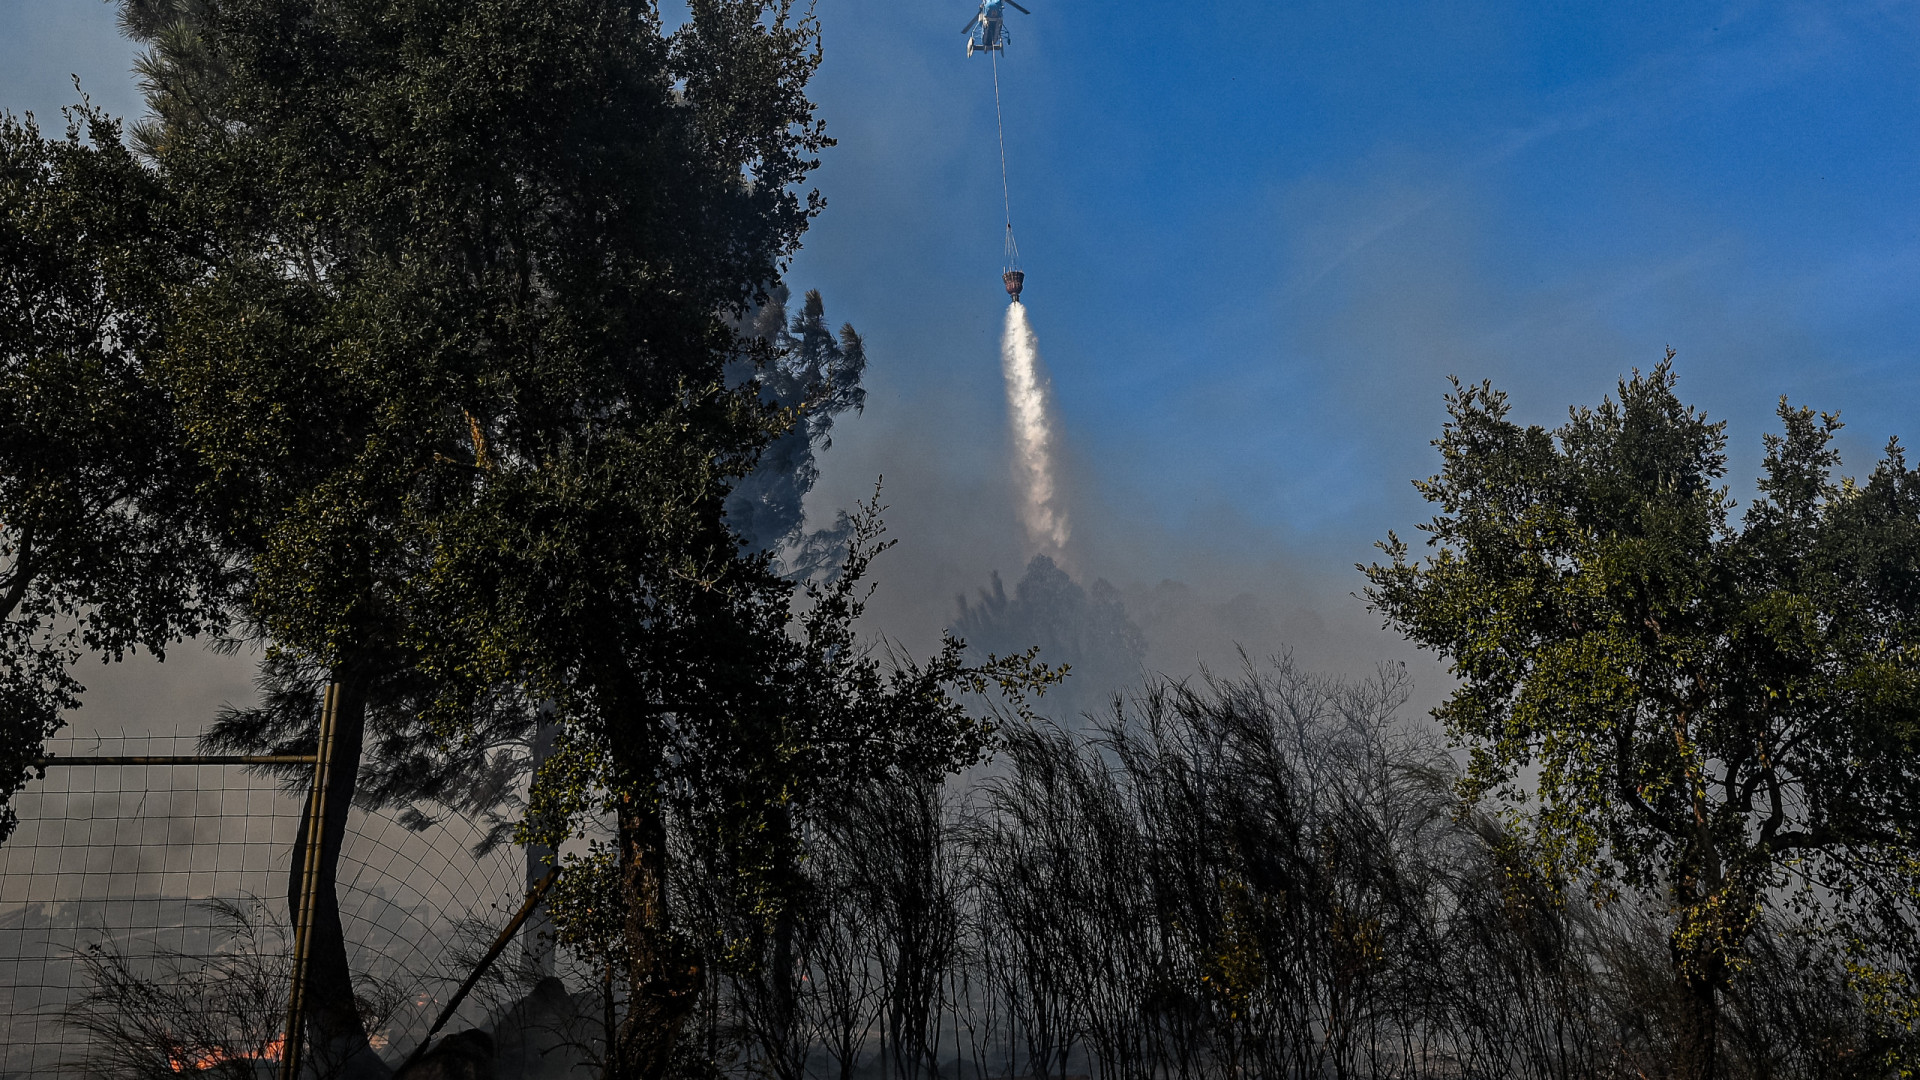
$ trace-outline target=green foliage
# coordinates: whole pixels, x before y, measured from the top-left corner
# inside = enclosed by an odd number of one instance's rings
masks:
[[[573,837],[593,837],[604,818],[640,803],[667,817],[702,865],[688,869],[722,876],[716,887],[730,905],[757,911],[767,927],[797,895],[805,824],[881,780],[929,782],[979,761],[992,742],[994,724],[975,715],[976,706],[1003,702],[1012,715],[1028,717],[1026,694],[1046,691],[1060,676],[1027,654],[968,664],[963,643],[952,637],[926,662],[889,648],[884,658],[860,640],[856,629],[870,587],[865,580],[872,559],[884,549],[877,500],[852,517],[852,543],[840,573],[827,583],[809,582],[796,615],[791,584],[769,574],[734,596],[739,604],[724,624],[710,613],[699,635],[651,627],[640,609],[602,610],[584,624],[601,640],[599,659],[536,631],[505,651],[508,663],[534,673],[565,665],[566,677],[553,679],[559,714],[566,718],[555,751],[540,771],[522,839],[556,848]],[[556,913],[566,941],[611,956],[622,946],[605,938],[620,883],[606,868],[615,857],[603,847],[569,864]],[[726,580],[687,585],[712,605],[724,602]],[[606,683],[645,685],[649,697],[639,709]],[[632,653],[609,652],[628,633]],[[670,657],[648,654],[648,646],[671,648]],[[730,635],[712,634],[715,624],[727,625]]]
[[[1741,963],[1744,939],[1763,913],[1782,904],[1842,921],[1867,920],[1911,946],[1902,918],[1883,901],[1909,891],[1911,839],[1920,820],[1920,758],[1914,755],[1920,686],[1920,483],[1896,442],[1864,483],[1834,478],[1836,418],[1780,404],[1781,434],[1769,435],[1760,495],[1736,524],[1723,485],[1725,432],[1676,398],[1669,359],[1621,384],[1618,399],[1576,411],[1554,432],[1509,422],[1507,399],[1488,385],[1456,386],[1440,448],[1442,473],[1416,486],[1439,511],[1424,528],[1432,554],[1416,562],[1406,541],[1389,536],[1386,563],[1367,566],[1369,601],[1415,641],[1446,656],[1459,684],[1437,714],[1472,754],[1461,791],[1472,800],[1500,800],[1546,865],[1664,895],[1672,910],[1676,972],[1687,985],[1715,988]]]
[[[44,139],[32,121],[0,117],[0,402],[0,649],[0,840],[15,821],[6,804],[82,689],[69,669],[84,652],[116,660],[138,646],[159,655],[182,636],[222,629],[227,566],[209,547],[166,401],[143,375],[142,355],[154,339],[165,304],[165,280],[179,265],[166,239],[171,224],[152,178],[120,143],[118,126],[84,105],[71,111],[65,138]]]
[[[740,317],[767,301],[820,198],[799,189],[827,142],[803,89],[819,61],[816,23],[785,0],[695,0],[683,27],[665,35],[653,4],[615,0],[376,0],[324,6],[292,0],[132,3],[124,21],[152,47],[143,63],[156,118],[140,135],[182,216],[192,271],[176,279],[154,371],[177,411],[228,552],[248,567],[244,611],[286,675],[327,671],[362,688],[378,754],[429,780],[513,729],[529,702],[546,702],[560,730],[534,792],[524,839],[556,843],[612,813],[614,840],[568,875],[555,907],[568,942],[609,958],[633,1001],[613,1056],[621,1073],[655,1074],[668,1058],[701,949],[670,918],[667,827],[683,828],[768,904],[793,877],[796,807],[866,770],[938,768],[969,759],[985,737],[953,695],[1032,676],[1018,661],[966,668],[953,642],[932,662],[883,674],[852,637],[866,547],[843,582],[815,587],[796,622],[794,589],[727,526],[726,499],[772,439],[794,426],[793,403],[736,374],[771,361],[767,342],[739,336]],[[237,743],[300,740],[310,715],[298,707],[230,720],[218,737]],[[378,763],[365,773],[389,800],[421,794]],[[427,760],[395,732],[441,744]]]
[[[683,945],[665,906],[667,810],[762,896],[793,876],[795,810],[865,773],[945,769],[973,759],[988,735],[958,700],[1000,682],[1015,695],[1048,679],[1029,657],[968,667],[952,641],[929,663],[882,666],[855,639],[856,583],[877,546],[877,513],[854,529],[857,554],[840,581],[814,586],[797,617],[794,585],[744,549],[723,513],[728,494],[773,439],[807,417],[738,372],[777,359],[739,321],[769,297],[821,198],[801,187],[828,142],[804,90],[820,59],[817,22],[786,0],[694,0],[672,34],[648,0],[125,0],[122,27],[149,48],[138,64],[153,114],[134,133],[143,162],[91,113],[92,141],[47,142],[18,124],[5,130],[2,375],[24,408],[0,432],[7,674],[1,793],[78,690],[64,670],[81,646],[109,652],[233,623],[270,644],[265,707],[224,717],[213,745],[296,749],[312,740],[311,688],[323,678],[345,687],[340,744],[376,755],[365,774],[346,761],[338,797],[393,802],[430,798],[468,810],[499,790],[500,748],[524,737],[537,701],[562,727],[526,835],[559,838],[606,808],[618,819],[603,878],[614,883],[618,954],[635,1006],[675,1000]],[[629,1017],[617,1071],[657,1073],[677,1019],[660,1012]],[[338,929],[321,927],[316,962],[347,979]],[[847,331],[831,367],[858,377],[859,339]],[[323,829],[321,865],[331,866],[342,828]],[[816,296],[799,335],[825,330]],[[55,639],[55,618],[80,619],[77,636]]]
[[[755,3],[699,3],[688,26],[664,37],[650,6],[618,3],[371,3],[334,5],[248,0],[129,12],[128,25],[151,29],[150,77],[200,103],[184,110],[156,98],[155,160],[192,227],[193,272],[180,280],[158,372],[208,473],[201,493],[223,516],[224,534],[252,568],[249,614],[280,645],[324,662],[403,666],[421,628],[406,584],[512,499],[654,468],[691,470],[681,489],[742,468],[773,419],[720,386],[737,342],[724,317],[774,280],[818,200],[794,192],[825,140],[800,89],[817,62],[811,23]]]
[[[762,565],[743,559],[721,518],[721,495],[786,419],[747,387],[728,389],[728,367],[752,352],[733,327],[748,305],[764,300],[821,200],[799,188],[827,142],[803,90],[819,61],[816,24],[783,1],[695,0],[681,29],[666,35],[652,3],[617,0],[357,0],[339,5],[292,0],[134,0],[122,22],[151,48],[140,64],[155,114],[138,139],[150,155],[182,265],[166,277],[166,308],[145,368],[172,408],[220,554],[246,570],[236,610],[289,671],[323,670],[351,691],[344,745],[360,747],[360,703],[379,692],[414,704],[414,730],[470,763],[499,730],[500,702],[554,700],[573,743],[601,741],[682,692],[690,709],[735,702],[755,672],[752,645],[779,590]],[[630,935],[671,938],[664,907],[629,895]],[[316,951],[337,982],[347,977],[338,930],[326,930]],[[373,752],[406,760],[421,750],[383,737],[410,725],[381,723]],[[657,882],[662,869],[628,844],[619,865]],[[646,772],[658,746],[611,740]],[[638,946],[636,987],[662,974]],[[340,829],[328,826],[321,861],[330,866]],[[368,794],[409,799],[406,783]]]

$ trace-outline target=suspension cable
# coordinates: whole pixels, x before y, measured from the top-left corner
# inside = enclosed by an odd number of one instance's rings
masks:
[[[1018,251],[1011,224],[1010,199],[1007,171],[1004,132],[1004,123],[1000,95],[997,66],[998,49],[990,49],[990,60],[992,64],[998,138],[1003,185],[1003,208],[1005,212],[1005,254],[1008,270],[1018,269]]]

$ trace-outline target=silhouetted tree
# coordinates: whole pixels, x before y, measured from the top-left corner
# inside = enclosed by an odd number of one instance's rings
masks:
[[[1061,724],[1076,725],[1084,713],[1105,713],[1114,695],[1136,685],[1144,675],[1141,665],[1146,652],[1145,639],[1126,611],[1116,589],[1102,578],[1084,587],[1046,555],[1034,556],[1009,596],[996,571],[974,601],[958,596],[954,632],[982,653],[1005,655],[1036,646],[1051,664],[1067,666],[1071,677],[1049,698],[1049,716]]]
[[[865,391],[860,382],[866,366],[865,345],[849,323],[841,326],[837,338],[826,322],[823,300],[817,290],[807,291],[800,311],[786,319],[786,287],[780,286],[746,326],[747,331],[770,350],[744,378],[758,388],[763,402],[787,411],[791,424],[763,448],[752,471],[735,482],[726,500],[727,521],[752,550],[778,553],[793,548],[787,561],[798,577],[807,578],[838,568],[845,554],[845,515],[835,527],[803,534],[803,500],[818,478],[817,452],[830,448],[833,420],[850,409],[858,412],[865,404]]]

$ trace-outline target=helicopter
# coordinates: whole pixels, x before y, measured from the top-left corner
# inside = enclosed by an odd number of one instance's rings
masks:
[[[1007,38],[1004,26],[1004,8],[1008,5],[1025,14],[1033,14],[1014,0],[982,0],[979,11],[968,22],[962,32],[968,35],[967,55],[972,56],[977,51],[989,53],[1003,51]]]

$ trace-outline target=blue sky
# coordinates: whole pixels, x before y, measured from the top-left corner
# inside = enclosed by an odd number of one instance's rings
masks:
[[[1912,3],[1102,3],[1036,0],[1033,16],[1008,15],[1014,38],[1001,65],[1014,219],[1029,277],[1027,295],[1069,434],[1088,570],[1122,580],[1211,579],[1361,630],[1352,566],[1389,527],[1408,532],[1424,511],[1407,480],[1431,472],[1447,374],[1490,379],[1512,393],[1520,417],[1553,423],[1675,347],[1686,397],[1731,424],[1736,494],[1748,484],[1779,395],[1844,414],[1849,467],[1865,472],[1889,434],[1915,436],[1920,366],[1920,6]],[[876,360],[875,445],[842,448],[840,497],[884,468],[894,503],[927,502],[906,541],[942,552],[927,572],[961,579],[978,550],[1015,564],[991,508],[1004,442],[992,341],[998,329],[999,185],[988,61],[962,53],[965,0],[822,0],[828,58],[817,93],[839,145],[819,175],[830,202],[793,274],[871,336]]]
[[[1920,319],[1920,3],[1191,2],[1030,0],[1000,67],[1014,218],[1028,276],[1027,298],[1064,419],[1081,572],[1141,587],[1173,577],[1219,599],[1246,592],[1275,613],[1261,632],[1392,653],[1350,596],[1372,541],[1423,516],[1407,480],[1431,472],[1447,374],[1490,380],[1512,392],[1520,416],[1550,423],[1676,347],[1684,396],[1731,424],[1736,493],[1748,483],[1778,395],[1844,414],[1850,469],[1865,472],[1888,434],[1918,437]],[[838,145],[816,177],[829,202],[789,275],[868,336],[873,362],[868,413],[839,426],[814,507],[846,505],[884,472],[900,548],[879,613],[915,634],[951,616],[953,593],[1019,567],[1026,555],[1009,504],[1006,434],[996,348],[1002,310],[1000,185],[989,61],[964,56],[960,31],[970,0],[819,0],[827,58],[814,93]],[[72,97],[68,71],[111,110],[136,108],[108,5],[91,0],[0,0],[0,107],[46,112]]]

